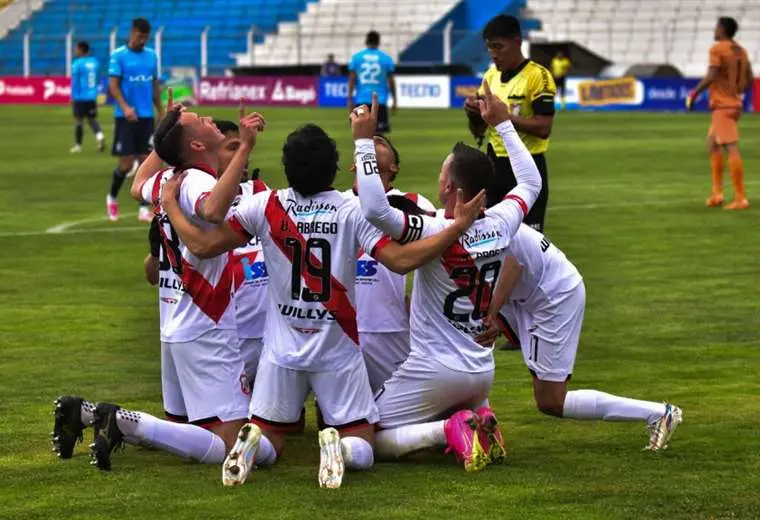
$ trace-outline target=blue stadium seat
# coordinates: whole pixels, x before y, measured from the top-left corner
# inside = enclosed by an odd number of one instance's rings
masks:
[[[0,75],[18,75],[22,73],[22,41],[27,30],[32,29],[31,63],[33,74],[62,75],[65,71],[65,36],[70,26],[75,32],[75,37],[89,38],[93,54],[103,61],[107,59],[109,34],[118,27],[117,40],[121,45],[128,35],[133,17],[143,17],[149,19],[153,28],[164,27],[164,40],[162,61],[165,67],[178,66],[200,66],[200,34],[206,26],[212,27],[209,36],[209,67],[218,72],[234,65],[233,54],[246,52],[246,35],[251,26],[257,26],[256,42],[263,42],[266,34],[275,32],[280,21],[297,21],[300,12],[305,10],[307,4],[319,0],[195,0],[191,2],[172,0],[121,0],[117,2],[105,2],[101,0],[78,0],[72,9],[70,0],[48,0],[42,9],[23,22],[0,41]]]

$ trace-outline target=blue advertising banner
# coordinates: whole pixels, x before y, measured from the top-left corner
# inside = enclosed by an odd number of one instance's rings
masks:
[[[318,106],[323,107],[346,107],[348,95],[348,77],[331,76],[333,77],[321,77],[319,83],[319,87]]]
[[[460,108],[464,106],[465,98],[471,95],[475,95],[481,83],[481,79],[477,77],[461,76],[451,76],[450,101],[450,108]]]

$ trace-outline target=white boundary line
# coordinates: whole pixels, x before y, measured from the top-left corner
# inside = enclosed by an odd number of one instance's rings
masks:
[[[75,221],[61,223],[61,224],[49,228],[44,232],[51,234],[59,234],[64,233],[70,228],[78,226],[82,224],[90,223],[99,222],[107,220],[107,217],[101,216],[102,217],[82,219]]]

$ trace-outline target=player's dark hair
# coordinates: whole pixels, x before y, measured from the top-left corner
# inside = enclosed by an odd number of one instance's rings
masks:
[[[142,33],[146,34],[151,32],[151,28],[150,24],[147,19],[141,18],[136,18],[132,20],[132,29]]]
[[[400,154],[391,141],[387,136],[380,134],[375,134],[374,137],[376,139],[380,139],[392,152],[394,158],[394,162],[398,167],[400,164]]]
[[[303,196],[310,196],[329,189],[332,185],[337,173],[339,156],[335,141],[321,128],[315,124],[309,123],[297,129],[288,135],[284,144],[282,161],[289,186]]]
[[[453,157],[449,174],[452,180],[457,187],[462,189],[465,200],[469,200],[482,190],[488,188],[492,183],[495,173],[494,165],[491,159],[484,153],[478,149],[467,145],[459,141],[454,147],[452,151]]]
[[[85,41],[79,41],[76,45],[79,50],[83,53],[85,54],[89,53],[90,49],[90,48],[89,44]]]
[[[733,38],[738,30],[738,23],[734,18],[730,17],[719,17],[718,22],[721,26],[725,34],[729,39],[733,39]]]
[[[215,125],[222,134],[233,133],[239,134],[239,128],[237,124],[231,121],[225,120],[214,120]]]
[[[183,163],[184,133],[181,124],[179,123],[181,114],[180,110],[171,110],[158,125],[154,133],[154,148],[158,156],[165,162],[171,166],[178,168],[182,167]]]
[[[430,213],[422,209],[418,205],[408,198],[401,195],[389,195],[387,198],[390,205],[391,206],[404,212],[409,214],[420,215],[429,215]]]
[[[365,42],[367,46],[376,47],[380,45],[380,34],[374,30],[367,33]]]
[[[522,34],[519,20],[515,17],[510,15],[498,15],[489,21],[483,29],[482,36],[484,40],[491,40],[497,38],[507,38],[509,39],[520,38]]]

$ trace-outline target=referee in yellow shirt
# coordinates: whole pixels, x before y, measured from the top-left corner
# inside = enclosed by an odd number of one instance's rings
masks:
[[[524,57],[521,50],[522,39],[519,21],[514,16],[500,15],[490,20],[483,31],[483,37],[494,64],[483,75],[483,84],[488,83],[491,91],[511,108],[511,120],[536,163],[542,178],[542,189],[536,202],[523,221],[542,233],[548,200],[548,174],[545,156],[548,146],[555,110],[554,102],[556,91],[554,80],[546,68]],[[481,142],[486,137],[488,141],[487,152],[496,165],[497,177],[488,192],[488,206],[498,203],[516,184],[506,150],[498,133],[484,122],[480,115],[476,96],[466,99],[465,106],[471,132]],[[477,94],[482,95],[483,85]]]
[[[567,74],[572,65],[572,64],[568,57],[559,49],[551,61],[551,69],[560,99],[560,105],[562,111],[565,107],[566,87],[566,80]]]

